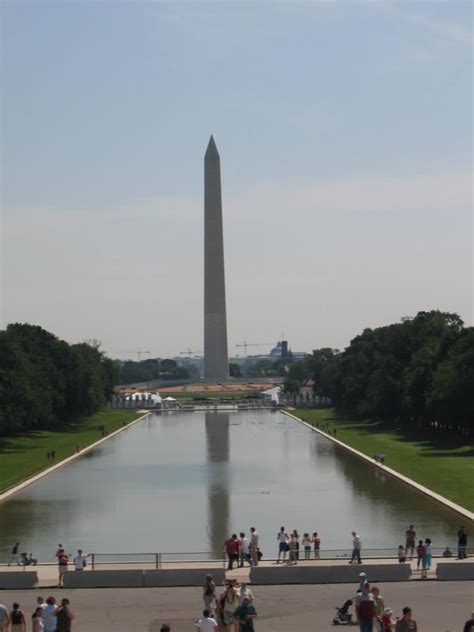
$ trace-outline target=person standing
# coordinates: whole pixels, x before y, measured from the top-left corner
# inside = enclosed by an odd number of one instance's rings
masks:
[[[233,582],[229,580],[223,593],[219,599],[219,603],[222,614],[223,622],[225,626],[226,632],[232,632],[232,628],[237,632],[237,622],[234,621],[234,613],[239,603],[239,594]]]
[[[424,546],[425,549],[423,557],[423,576],[426,577],[426,573],[430,570],[432,561],[432,544],[430,538],[426,538]]]
[[[57,628],[57,620],[55,614],[57,608],[55,597],[51,596],[46,599],[46,606],[43,610],[44,626],[44,632],[56,632]]]
[[[238,606],[234,613],[234,618],[238,621],[239,627],[239,632],[254,632],[254,620],[257,615],[255,608],[250,602],[248,598],[244,598],[244,599],[242,604]]]
[[[249,603],[253,603],[254,599],[254,598],[253,594],[251,590],[248,586],[246,582],[242,582],[240,585],[239,602],[239,606],[243,603],[245,599],[249,599]]]
[[[399,545],[398,550],[398,559],[399,563],[405,563],[407,558],[407,550],[402,546],[404,545]]]
[[[74,561],[75,570],[78,571],[83,571],[87,564],[87,555],[83,554],[83,550],[79,549],[73,561]]]
[[[463,632],[474,632],[474,610],[471,614],[471,618],[469,620],[468,619],[464,625]]]
[[[356,531],[352,531],[352,554],[351,559],[349,562],[351,565],[357,558],[357,563],[360,564],[362,563],[361,557],[361,553],[362,543],[360,537]]]
[[[57,621],[57,626],[56,628],[57,632],[71,632],[72,625],[72,621],[75,617],[74,613],[69,608],[70,604],[69,599],[63,598],[61,601],[61,606],[56,610],[55,614]]]
[[[64,582],[64,576],[67,571],[69,561],[69,557],[63,548],[58,554],[58,576],[59,574],[58,582],[58,586],[62,586]]]
[[[290,540],[288,545],[289,549],[289,554],[288,565],[296,565],[298,557],[298,542],[293,531],[290,536]]]
[[[299,535],[296,529],[295,528],[292,532],[296,541],[296,559],[299,560],[299,545],[300,547],[299,540]]]
[[[251,567],[251,562],[249,548],[249,542],[244,532],[240,532],[239,536],[240,540],[240,556],[239,567],[243,567],[246,561]]]
[[[314,559],[320,559],[320,539],[318,533],[319,532],[314,532],[313,535],[312,539],[314,552]]]
[[[8,566],[10,566],[12,562],[14,562],[18,565],[21,565],[20,560],[19,550],[20,544],[19,542],[16,542],[14,546],[12,547],[10,561],[8,562]]]
[[[259,539],[259,535],[254,526],[249,529],[251,534],[250,541],[250,553],[252,565],[257,566],[259,561],[258,555]]]
[[[217,622],[211,615],[210,611],[206,608],[203,612],[203,617],[197,620],[195,624],[199,631],[200,632],[214,632],[218,630],[218,626]]]
[[[304,533],[303,535],[301,544],[302,544],[304,551],[304,559],[306,560],[310,560],[311,554],[311,549],[312,541],[309,535],[309,533]]]
[[[359,624],[360,632],[375,632],[373,629],[373,622],[376,617],[376,605],[374,597],[370,591],[370,586],[367,582],[363,587],[362,591],[355,599],[355,608],[357,617]]]
[[[13,603],[13,608],[10,614],[10,618],[11,632],[26,632],[26,621],[24,616],[20,609],[19,603]]]
[[[423,560],[425,552],[425,547],[422,540],[419,540],[418,546],[416,547],[417,555],[417,570],[419,570],[423,565]]]
[[[10,618],[9,616],[8,609],[4,605],[0,603],[0,632],[7,632],[7,629],[10,622]]]
[[[216,586],[212,574],[207,574],[205,583],[203,587],[203,599],[205,610],[209,610],[212,616],[214,609],[214,605],[216,597],[215,590],[216,592]]]
[[[376,613],[379,618],[382,616],[385,606],[384,599],[382,595],[380,595],[380,592],[378,587],[376,586],[372,586],[371,591],[372,594],[374,598],[375,602]]]
[[[468,535],[466,529],[462,526],[458,532],[458,559],[463,559],[467,558],[467,539]]]
[[[395,628],[395,632],[417,632],[417,626],[416,621],[412,619],[412,610],[408,607],[404,607],[402,612],[403,614],[402,618],[397,621]]]
[[[414,559],[413,558],[416,545],[416,532],[413,525],[409,525],[408,529],[405,532],[405,547],[407,555],[410,551],[410,560]]]
[[[237,566],[239,563],[239,559],[240,543],[238,539],[236,534],[232,534],[231,538],[227,539],[224,545],[224,550],[228,557],[228,570],[233,570],[234,561],[237,562]]]
[[[281,562],[285,562],[286,554],[289,549],[288,543],[289,539],[288,535],[285,531],[285,527],[281,527],[277,535],[277,540],[279,544],[279,549],[278,554],[277,563],[280,563],[280,555],[282,558]]]
[[[37,606],[32,618],[32,632],[44,632],[44,615],[43,617],[44,610],[41,606]]]

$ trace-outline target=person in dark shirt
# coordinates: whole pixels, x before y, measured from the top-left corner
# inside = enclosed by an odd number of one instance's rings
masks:
[[[464,527],[461,527],[458,532],[458,559],[463,559],[467,558],[467,538],[468,534]]]
[[[254,606],[250,603],[250,599],[247,597],[245,597],[242,604],[235,610],[234,614],[234,618],[238,621],[239,625],[239,632],[254,632],[254,625],[253,621],[257,614]]]
[[[471,618],[467,621],[466,622],[463,629],[463,632],[474,632],[474,610],[471,614]]]
[[[56,610],[55,615],[57,619],[57,632],[71,632],[72,620],[76,617],[73,613],[69,608],[70,603],[68,598],[63,598],[61,601],[61,606]]]

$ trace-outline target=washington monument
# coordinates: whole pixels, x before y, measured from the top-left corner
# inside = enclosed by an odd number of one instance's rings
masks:
[[[204,196],[205,228],[204,261],[205,266],[204,281],[204,379],[225,380],[229,377],[227,338],[225,284],[222,213],[220,167],[219,153],[212,135],[205,154],[205,192]]]

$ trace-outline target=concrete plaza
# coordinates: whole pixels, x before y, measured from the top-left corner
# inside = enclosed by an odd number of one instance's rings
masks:
[[[18,601],[26,615],[30,616],[39,593],[46,597],[51,593],[58,599],[67,596],[71,601],[71,607],[76,615],[72,632],[159,632],[162,623],[169,623],[173,632],[183,632],[195,629],[193,623],[200,614],[202,605],[200,588],[137,589],[103,589],[69,590],[56,589],[21,591],[0,591],[0,602],[10,608],[14,600]],[[323,632],[335,629],[331,624],[336,605],[340,605],[355,593],[355,585],[332,585],[278,586],[260,586],[252,588],[258,615],[256,622],[256,632]],[[403,606],[410,605],[413,609],[419,632],[461,632],[464,623],[469,617],[474,603],[474,581],[444,582],[428,580],[424,582],[387,583],[379,585],[386,602],[398,616]]]

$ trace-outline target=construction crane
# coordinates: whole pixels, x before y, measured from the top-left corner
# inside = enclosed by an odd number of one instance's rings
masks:
[[[273,343],[248,343],[244,340],[241,344],[237,344],[236,347],[243,347],[244,349],[244,354],[246,358],[247,356],[247,347],[256,346],[272,346],[275,344]]]
[[[180,355],[184,355],[190,357],[193,353],[195,354],[204,352],[201,350],[192,350],[189,348],[185,351],[179,352]]]
[[[118,351],[114,353],[127,354],[129,354],[136,353],[139,363],[141,360],[141,356],[145,354],[148,354],[152,353],[148,350],[147,350],[137,349],[139,350],[129,351]]]

